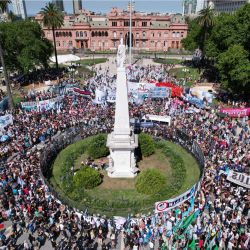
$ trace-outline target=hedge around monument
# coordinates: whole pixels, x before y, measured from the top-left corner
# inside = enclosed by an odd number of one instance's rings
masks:
[[[92,140],[90,141],[90,145],[88,146],[87,151],[88,155],[94,159],[96,159],[100,158],[105,157],[109,154],[109,150],[106,146],[107,139],[107,135],[105,134],[101,134],[94,136]]]
[[[144,133],[140,133],[142,134],[139,134],[139,144],[141,151],[142,155],[145,157],[147,157],[155,153],[155,144],[151,136]]]
[[[77,172],[74,176],[73,179],[73,181],[75,188],[82,190],[83,189],[91,189],[99,185],[102,181],[102,179],[100,173],[94,169],[91,168],[87,166]]]
[[[166,179],[164,175],[157,169],[147,169],[141,172],[136,180],[135,186],[137,191],[140,193],[141,193],[148,195],[152,195],[158,193],[163,189],[166,184]]]

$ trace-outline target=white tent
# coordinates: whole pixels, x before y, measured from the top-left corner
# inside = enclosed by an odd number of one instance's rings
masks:
[[[68,54],[66,55],[59,55],[57,56],[58,60],[58,63],[61,64],[65,63],[66,62],[79,61],[80,59],[81,58],[72,54]],[[55,57],[56,56],[53,56],[49,59],[53,62],[56,62]]]

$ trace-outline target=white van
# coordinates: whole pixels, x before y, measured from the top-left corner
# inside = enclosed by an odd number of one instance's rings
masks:
[[[143,116],[141,122],[157,122],[167,124],[169,127],[171,122],[171,117],[169,116],[163,116],[155,115],[147,114]]]

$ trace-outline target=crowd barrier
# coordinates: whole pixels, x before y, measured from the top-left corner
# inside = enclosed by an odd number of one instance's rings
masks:
[[[91,128],[91,124],[82,123],[77,126],[72,127],[63,132],[52,137],[49,143],[40,144],[36,146],[40,152],[40,174],[50,191],[54,196],[57,199],[62,203],[69,208],[74,209],[74,201],[66,197],[56,190],[49,182],[47,178],[50,176],[51,166],[53,161],[59,152],[63,149],[69,145],[94,134],[88,133],[86,136],[86,128],[88,128],[88,131],[92,131]],[[167,134],[162,137],[154,138],[157,140],[163,139],[172,141],[178,144],[184,148],[195,157],[197,161],[200,168],[200,178],[198,182],[191,188],[195,189],[193,194],[195,197],[198,191],[199,191],[204,174],[205,159],[202,150],[196,141],[191,138],[190,137],[187,132],[182,130],[173,128],[172,132]],[[154,207],[152,203],[152,207],[143,209],[153,211]],[[106,130],[104,131],[98,131],[101,133],[107,133],[111,132]],[[178,196],[170,200],[177,199],[186,193]],[[82,206],[81,211],[83,211],[86,209]],[[129,209],[124,208],[128,213],[129,215]]]

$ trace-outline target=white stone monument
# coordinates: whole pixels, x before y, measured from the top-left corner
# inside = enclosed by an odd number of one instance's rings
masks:
[[[134,134],[130,127],[129,120],[128,98],[128,94],[125,65],[124,67],[126,55],[125,56],[126,49],[121,38],[121,42],[118,47],[117,58],[117,73],[116,96],[116,101],[115,118],[114,131],[108,135],[107,143],[107,147],[110,149],[108,173],[109,177],[116,178],[132,178],[136,176],[139,169],[136,166],[136,162],[135,158],[134,153],[135,148],[138,147],[138,136]]]

